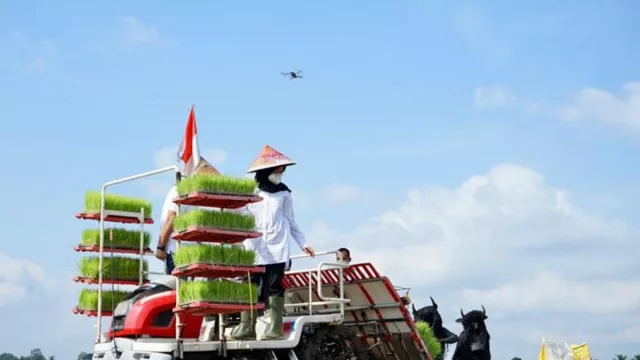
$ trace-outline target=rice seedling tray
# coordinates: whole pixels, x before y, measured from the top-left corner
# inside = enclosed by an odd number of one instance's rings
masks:
[[[242,276],[248,273],[254,274],[263,272],[265,268],[256,266],[231,266],[225,265],[203,264],[193,264],[174,269],[172,275],[180,277],[195,277],[218,278],[226,277],[227,278]]]
[[[103,277],[103,284],[126,285],[138,285],[140,280],[128,280],[114,279]],[[90,284],[98,284],[100,279],[96,278],[92,278],[88,277],[77,276],[73,278],[73,281],[77,283]],[[143,284],[147,284],[151,281],[147,279],[143,279]]]
[[[105,242],[105,250],[110,247],[121,249],[131,249],[139,251],[141,244],[141,234],[143,238],[142,244],[144,248],[149,248],[151,244],[151,236],[149,232],[144,232],[142,235],[140,230],[133,230],[118,228],[108,228],[103,231]],[[91,245],[100,245],[100,229],[85,229],[82,233],[80,245],[90,246]]]
[[[258,202],[262,200],[261,196],[253,195],[238,195],[232,194],[212,193],[200,191],[194,191],[194,192],[180,196],[174,199],[174,202],[181,205],[222,208],[225,209],[234,209],[242,207],[248,204]]]
[[[256,238],[262,236],[261,232],[249,231],[243,231],[220,229],[198,226],[194,226],[185,230],[173,233],[172,238],[176,240],[200,242],[207,242],[229,244],[235,244],[251,238]]]
[[[194,302],[182,304],[174,308],[173,311],[175,312],[192,314],[198,316],[202,316],[218,314],[222,314],[235,313],[245,311],[254,311],[264,309],[264,304],[260,303],[253,304],[223,303],[218,303],[197,301]]]
[[[220,279],[218,280],[207,280],[185,281],[180,283],[179,290],[179,298],[178,307],[186,306],[188,308],[190,304],[198,303],[199,304],[209,304],[224,305],[232,308],[236,305],[236,308],[245,306],[250,307],[254,304],[258,304],[258,286],[251,283],[236,283],[229,280]],[[216,307],[212,305],[205,305],[205,307]],[[218,310],[226,308],[224,306]]]
[[[102,267],[103,281],[115,284],[137,284],[140,276],[140,259],[123,256],[112,256],[103,258]],[[78,264],[79,272],[76,282],[93,283],[97,282],[100,272],[100,260],[98,256],[88,256],[81,259]],[[142,259],[142,271],[146,272],[148,269],[148,262]],[[147,280],[145,275],[145,281]]]
[[[83,315],[91,317],[97,317],[98,315],[98,311],[96,310],[86,310],[75,307],[73,310],[73,314],[79,315]],[[112,316],[112,312],[111,311],[107,311],[103,309],[102,314],[102,316]]]
[[[80,294],[78,304],[74,309],[74,313],[83,315],[96,316],[98,307],[99,297],[99,291],[94,289],[83,289]],[[118,291],[120,290],[110,291],[106,290],[101,292],[103,314],[107,316],[111,316],[111,309],[113,309],[124,299],[133,293],[129,291]]]
[[[236,178],[225,176],[196,175],[180,181],[177,186],[178,198],[174,200],[178,204],[224,208],[238,208],[250,203],[263,200],[254,194],[257,185],[254,180],[243,178]]]
[[[122,212],[140,213],[141,209],[143,209],[146,217],[152,217],[152,204],[148,201],[144,199],[131,197],[108,193],[110,194],[105,194],[104,205],[105,210],[109,210],[113,211]],[[84,211],[88,213],[100,213],[101,205],[101,193],[98,191],[87,191],[85,195],[85,206]]]
[[[182,246],[174,253],[173,258],[176,268],[182,268],[191,265],[198,264],[237,267],[255,267],[256,253],[251,250],[247,250],[242,247],[232,246],[226,246],[203,244],[196,245],[188,245]]]
[[[173,238],[179,240],[204,242],[235,243],[242,241],[248,238],[254,238],[262,235],[254,231],[255,227],[255,218],[251,215],[239,214],[228,212],[201,210],[197,210],[179,214],[174,220],[174,231]]]
[[[121,223],[126,224],[140,224],[138,217],[133,216],[129,217],[127,216],[123,216],[107,215],[105,218],[105,222]],[[82,212],[75,215],[76,218],[84,220],[91,220],[100,221],[100,212]],[[145,218],[144,223],[147,224],[153,224],[154,222],[152,218]]]
[[[121,254],[140,254],[140,249],[124,248],[115,248],[117,247],[112,248],[107,244],[105,244],[104,249],[104,253],[111,252]],[[80,244],[73,247],[76,252],[99,252],[99,245],[86,245]],[[155,253],[149,248],[145,248],[142,252],[146,255],[151,255]]]

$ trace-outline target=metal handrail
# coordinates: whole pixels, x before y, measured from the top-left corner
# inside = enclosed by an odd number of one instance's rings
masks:
[[[341,318],[341,322],[344,320],[345,304],[350,303],[350,300],[344,298],[344,269],[350,266],[349,264],[324,261],[318,264],[318,265],[315,269],[301,270],[296,271],[297,273],[306,272],[309,274],[308,297],[309,301],[305,303],[287,304],[286,303],[285,308],[292,307],[299,307],[304,306],[308,307],[309,315],[313,315],[313,306],[335,305],[339,305]],[[339,288],[340,286],[339,298],[335,298],[327,297],[322,294],[322,287],[323,283],[321,274],[324,268],[331,268],[339,270]],[[317,283],[317,295],[320,300],[316,302],[312,301],[313,295],[313,287],[311,279],[314,272],[316,273]],[[315,256],[334,255],[338,253],[338,251],[324,251],[315,253]],[[306,254],[295,255],[290,257],[292,259],[297,259],[310,257],[310,255]]]
[[[338,251],[336,250],[334,251],[330,251],[316,252],[314,255],[314,257],[322,256],[327,255],[334,255],[338,253]],[[296,259],[312,257],[308,254],[304,253],[302,254],[290,256],[290,259]]]

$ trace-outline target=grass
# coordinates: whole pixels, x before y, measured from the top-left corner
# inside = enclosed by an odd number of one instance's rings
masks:
[[[84,310],[92,310],[94,311],[98,309],[98,290],[88,289],[83,289],[81,292],[78,304],[78,308]],[[118,303],[122,301],[125,297],[131,294],[131,292],[125,291],[113,291],[103,290],[102,295],[102,300],[103,310],[107,310],[110,311],[116,307]]]
[[[111,257],[103,257],[103,279],[132,280],[139,280],[139,259],[130,257],[116,256]],[[97,279],[99,275],[99,259],[96,255],[95,257],[86,257],[81,259],[79,265],[80,276],[93,279]],[[148,271],[148,264],[145,259],[143,262],[143,271]],[[147,275],[144,275],[144,279],[146,279]]]
[[[112,194],[107,193],[105,196],[105,209],[110,210],[132,212],[140,213],[141,208],[144,208],[145,218],[152,218],[152,206],[150,202],[144,199],[127,197],[122,195]],[[101,193],[96,191],[87,191],[85,197],[85,212],[99,213],[101,204]]]
[[[201,175],[194,175],[179,182],[177,186],[177,191],[179,195],[185,195],[197,191],[211,193],[219,193],[239,195],[253,195],[257,185],[254,180],[245,178],[236,178],[225,176]]]
[[[114,248],[135,249],[139,249],[140,245],[140,231],[115,228],[113,229],[104,229],[105,251],[108,251],[110,240],[110,231],[113,231],[113,244]],[[82,234],[81,245],[99,245],[100,241],[100,233],[99,229],[85,229]],[[148,248],[151,243],[151,236],[149,232],[144,232],[144,248]]]
[[[437,359],[441,355],[442,351],[442,347],[439,341],[438,341],[428,323],[421,321],[417,321],[416,326],[417,330],[423,341],[432,359]]]
[[[250,215],[245,215],[228,212],[224,212],[201,210],[195,210],[183,213],[182,213],[175,217],[174,222],[174,229],[179,232],[193,226],[233,230],[253,230],[255,227],[255,218]]]
[[[209,264],[234,266],[251,266],[255,264],[256,252],[245,250],[244,248],[232,246],[224,246],[202,244],[198,245],[193,245],[181,246],[173,255],[176,267],[180,267],[192,264]]]
[[[180,303],[184,304],[199,301],[218,303],[253,304],[257,303],[258,289],[256,285],[248,283],[236,283],[226,280],[207,280],[203,281],[197,281],[181,282],[179,287],[180,291]]]

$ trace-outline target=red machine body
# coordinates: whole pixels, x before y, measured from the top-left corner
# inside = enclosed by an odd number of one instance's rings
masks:
[[[176,317],[173,310],[176,306],[176,297],[175,290],[166,289],[165,291],[156,292],[150,295],[141,297],[136,299],[136,296],[123,302],[118,306],[127,307],[123,303],[130,302],[127,310],[114,311],[109,334],[110,338],[121,337],[137,338],[142,337],[165,338],[175,338],[176,324]],[[203,316],[198,316],[191,314],[181,314],[181,321],[184,325],[182,329],[181,338],[198,338],[203,319]],[[153,288],[146,290],[153,292]]]

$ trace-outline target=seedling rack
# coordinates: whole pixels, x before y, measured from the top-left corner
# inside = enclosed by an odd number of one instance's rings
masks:
[[[97,251],[100,255],[96,258],[87,257],[83,258],[83,263],[98,263],[97,274],[82,274],[73,278],[73,282],[99,286],[98,290],[97,307],[81,308],[87,306],[86,301],[82,301],[86,293],[82,292],[80,304],[72,310],[74,314],[93,316],[98,316],[99,311],[104,316],[111,316],[115,306],[113,302],[109,305],[110,310],[102,311],[102,297],[106,294],[102,289],[103,284],[112,285],[110,293],[115,293],[115,285],[128,285],[139,286],[144,283],[148,283],[146,261],[143,257],[152,253],[147,245],[145,247],[145,237],[144,224],[153,224],[153,220],[145,215],[145,209],[141,206],[140,213],[116,210],[104,209],[102,222],[99,213],[84,212],[76,215],[76,218],[87,220],[96,220],[100,222],[100,244],[80,244],[73,247],[75,251],[84,253]],[[109,266],[112,268],[114,264],[119,258],[114,257],[114,254],[138,254],[138,270],[137,279],[128,279],[116,278],[110,270],[110,278],[104,278],[103,273],[105,269],[103,257],[105,231],[109,235],[109,244],[105,250],[111,254]],[[140,240],[138,249],[118,247],[114,246],[114,229],[104,230],[104,222],[131,224],[139,224],[139,230]]]
[[[150,241],[149,234],[145,233],[145,224],[154,224],[151,214],[151,204],[142,199],[132,199],[117,195],[107,194],[107,188],[112,186],[171,171],[175,173],[178,180],[180,176],[177,166],[171,166],[131,176],[110,181],[103,184],[100,193],[87,193],[85,200],[85,211],[75,215],[77,219],[99,221],[98,235],[99,243],[79,244],[73,247],[76,252],[87,253],[98,253],[98,257],[90,260],[97,260],[97,269],[91,274],[96,276],[78,276],[73,278],[74,282],[99,285],[96,290],[85,289],[81,294],[79,305],[72,310],[74,314],[97,317],[97,327],[96,342],[101,343],[102,323],[102,316],[112,316],[114,307],[130,292],[115,290],[115,285],[134,285],[139,286],[148,281],[146,276],[152,273],[147,270],[146,261],[143,256],[154,254],[146,243]],[[104,256],[105,250],[110,254],[109,265],[115,260],[114,254],[134,254],[138,256],[137,280],[129,280],[116,279],[113,275],[113,267],[106,267]],[[106,222],[125,224],[138,224],[140,240],[137,250],[133,241],[128,241],[128,246],[114,246],[114,231],[118,235],[125,233],[132,235],[132,231],[112,228],[105,229]],[[103,284],[111,284],[111,291],[103,291]],[[105,311],[103,303],[106,299],[108,310]],[[108,272],[109,278],[105,278],[105,272]],[[105,244],[107,236],[110,243]],[[97,303],[94,309],[93,303]]]
[[[218,315],[220,327],[219,337],[222,341],[224,336],[222,315],[230,313],[236,313],[247,310],[252,311],[262,309],[265,305],[257,302],[257,289],[250,282],[251,276],[265,270],[261,267],[245,263],[237,264],[232,261],[223,261],[221,256],[210,256],[208,261],[199,260],[176,268],[172,274],[178,278],[176,288],[176,306],[173,311],[176,315],[176,340],[180,341],[181,327],[180,314],[189,313],[200,315]],[[262,234],[251,229],[256,225],[250,217],[251,223],[235,214],[225,215],[224,210],[237,209],[252,203],[262,201],[261,197],[246,192],[253,189],[248,188],[247,180],[238,180],[238,189],[245,193],[233,193],[233,189],[227,193],[211,190],[224,181],[221,187],[233,187],[233,179],[212,176],[208,178],[197,176],[182,181],[178,188],[179,196],[173,201],[177,204],[220,209],[218,213],[189,214],[190,219],[182,221],[178,216],[174,222],[175,230],[171,237],[177,242],[177,249],[174,261],[178,257],[181,250],[181,242],[185,241],[213,243],[209,246],[220,246],[219,250],[224,252],[224,246],[235,245],[247,239],[260,237]],[[210,292],[219,294],[222,289],[228,285],[230,294],[245,291],[249,293],[249,300],[242,296],[229,296],[225,299],[200,299],[192,294],[182,299],[188,291],[198,291],[200,287],[213,286],[209,290],[213,290],[219,284],[220,288]],[[239,276],[247,276],[248,283],[235,284],[212,283]],[[194,277],[206,278],[209,280],[192,282]],[[195,219],[195,217],[209,218],[204,221]],[[186,288],[181,292],[181,285]],[[233,223],[237,226],[228,226]]]

